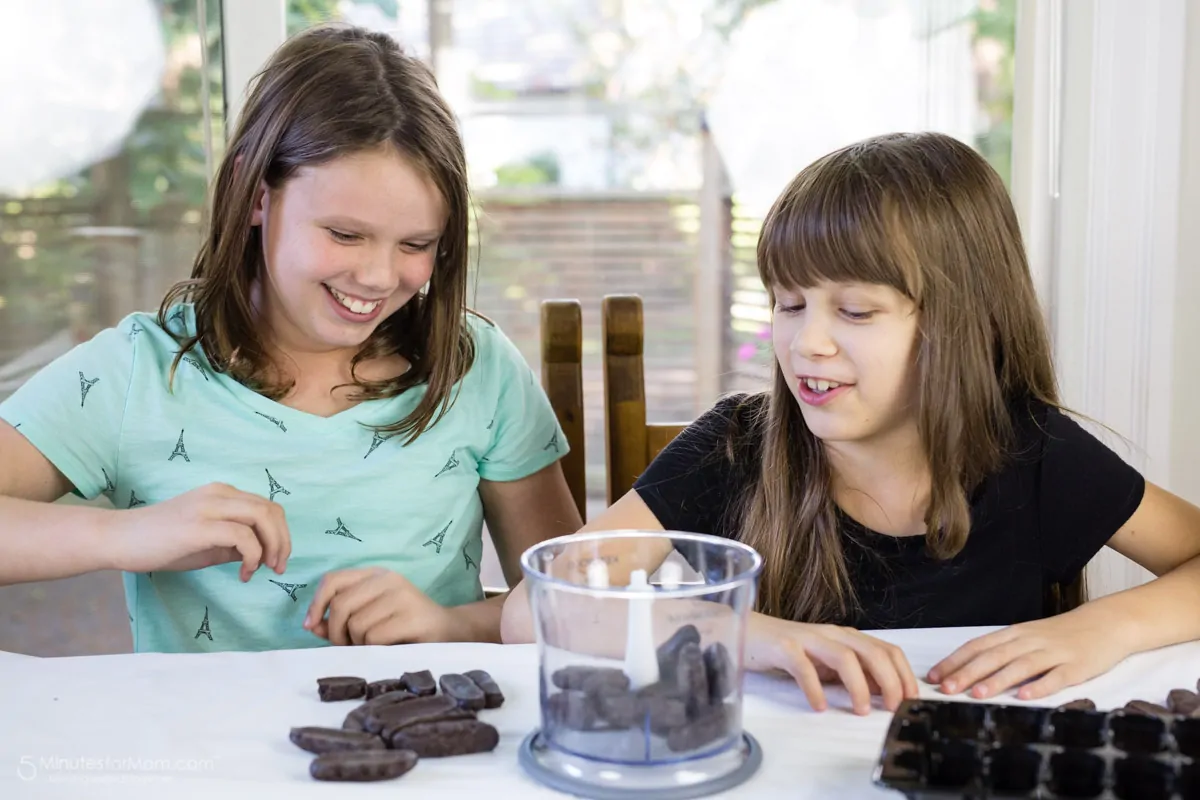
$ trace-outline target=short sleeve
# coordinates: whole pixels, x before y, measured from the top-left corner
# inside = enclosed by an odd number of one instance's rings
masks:
[[[752,479],[760,457],[758,439],[753,429],[746,395],[735,395],[723,399],[684,430],[655,458],[634,484],[635,491],[665,529],[670,530],[738,538],[738,525],[733,513]],[[733,441],[732,458],[729,444]]]
[[[38,371],[0,405],[0,417],[15,427],[71,482],[77,495],[90,500],[113,491],[118,479],[117,468],[121,433],[133,367],[137,336],[145,329],[131,316],[116,327],[103,330],[91,339],[76,346]]]
[[[489,446],[479,461],[479,474],[482,479],[498,482],[518,480],[538,472],[563,457],[570,449],[548,398],[533,372],[518,349],[499,328],[484,322],[476,327],[477,357],[483,361],[483,379],[490,384],[488,394],[496,398],[488,428],[491,433]]]
[[[1102,442],[1060,411],[1051,408],[1046,415],[1044,448],[1040,472],[1040,534],[1044,565],[1051,579],[1063,583],[1073,581],[1091,559],[1129,519],[1140,504],[1145,491],[1145,481],[1142,475]]]

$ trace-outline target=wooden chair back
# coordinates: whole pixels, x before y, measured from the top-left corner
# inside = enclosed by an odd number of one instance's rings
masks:
[[[644,328],[642,299],[636,295],[606,295],[602,302],[602,337],[603,387],[605,402],[605,450],[607,478],[607,504],[611,504],[631,490],[634,482],[656,456],[686,427],[688,423],[648,423],[644,371]]]
[[[586,470],[583,390],[582,375],[582,316],[580,303],[576,300],[545,300],[541,306],[541,342],[542,384],[567,439],[570,450],[561,462],[567,482],[582,519],[586,520]]]

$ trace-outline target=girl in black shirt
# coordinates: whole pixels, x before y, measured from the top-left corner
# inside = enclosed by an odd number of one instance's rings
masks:
[[[799,173],[765,219],[758,249],[759,271],[773,303],[773,341],[777,364],[772,388],[760,395],[725,398],[686,430],[657,457],[630,492],[584,530],[629,528],[693,531],[737,539],[757,549],[765,559],[745,652],[749,669],[785,669],[795,677],[815,709],[825,708],[821,680],[837,676],[848,688],[856,711],[866,713],[875,690],[889,708],[917,693],[917,682],[902,652],[860,630],[939,626],[1007,626],[964,645],[935,666],[926,677],[944,691],[988,698],[1018,685],[1020,699],[1038,699],[1102,673],[1132,653],[1200,637],[1200,510],[1150,483],[1060,409],[1050,346],[1007,191],[995,171],[972,149],[943,134],[883,135],[831,153]],[[1083,604],[1082,569],[1106,543],[1159,577],[1145,585]],[[514,592],[505,608],[505,641],[530,638],[524,592]]]

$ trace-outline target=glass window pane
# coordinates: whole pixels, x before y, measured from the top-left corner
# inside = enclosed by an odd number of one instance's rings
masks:
[[[41,18],[38,37],[15,36],[0,56],[24,66],[2,70],[10,78],[0,80],[0,106],[20,110],[22,122],[0,134],[0,399],[9,395],[37,369],[135,309],[156,308],[167,286],[189,274],[199,238],[210,172],[223,147],[220,3],[206,2],[208,15],[201,25],[195,0],[115,0],[103,4],[79,2],[68,24],[54,26]],[[37,68],[46,58],[54,61],[54,69]],[[32,27],[14,24],[10,30],[27,31]]]
[[[865,137],[894,130],[940,130],[976,147],[1008,183],[1010,179],[1016,0],[862,0],[841,4],[792,0],[750,1],[758,7],[744,19],[742,34],[753,31],[750,42],[733,40],[759,68],[746,67],[746,106],[778,110],[759,114],[757,122],[744,118],[736,128],[748,131],[743,137],[717,131],[718,143],[726,139],[733,182],[732,275],[728,336],[723,355],[725,391],[755,390],[765,386],[773,370],[767,298],[757,274],[755,245],[765,207],[797,170],[829,150]],[[796,30],[809,32],[789,50],[783,43]],[[751,88],[756,72],[764,86],[775,86],[777,93]],[[820,80],[798,81],[796,75],[819,75]],[[755,129],[780,131],[774,135],[753,135]],[[792,93],[785,90],[789,79],[797,87]]]
[[[329,19],[349,20],[390,32],[434,66],[441,87],[461,119],[477,212],[474,235],[480,251],[476,306],[500,323],[535,366],[538,360],[538,305],[546,297],[577,297],[584,308],[586,421],[590,487],[597,493],[604,487],[599,307],[605,293],[637,293],[645,300],[647,404],[651,420],[689,420],[725,391],[761,389],[770,373],[769,308],[755,268],[755,247],[762,214],[795,172],[829,150],[870,135],[901,129],[937,129],[973,145],[1009,179],[1016,0],[549,0],[533,3],[510,0],[289,0],[290,29]],[[724,332],[720,338],[702,336],[714,328]],[[701,309],[720,307],[720,319]]]

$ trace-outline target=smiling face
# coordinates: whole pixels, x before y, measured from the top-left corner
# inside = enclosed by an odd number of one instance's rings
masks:
[[[913,301],[887,285],[822,281],[811,288],[775,288],[772,335],[775,355],[784,379],[800,406],[806,424],[815,436],[826,442],[860,443],[886,436],[904,426],[916,425],[917,391],[916,345],[918,336],[918,316]]]
[[[278,189],[263,188],[254,210],[251,224],[261,226],[265,269],[258,290],[258,304],[273,344],[288,354],[345,352],[353,356],[383,321],[402,307],[430,280],[447,215],[446,205],[433,183],[395,150],[387,147],[344,156],[319,165],[302,167]]]

